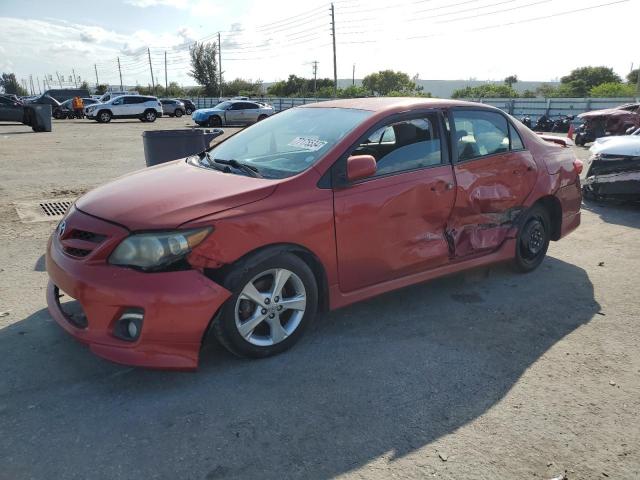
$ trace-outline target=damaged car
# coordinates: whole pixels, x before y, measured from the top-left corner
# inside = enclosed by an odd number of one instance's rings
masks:
[[[545,141],[512,117],[492,106],[453,100],[379,97],[329,101],[292,108],[247,128],[199,154],[132,173],[93,190],[76,200],[47,242],[46,266],[50,280],[47,292],[48,310],[59,325],[98,355],[115,362],[145,367],[190,370],[197,368],[201,346],[210,334],[232,353],[258,359],[286,351],[298,341],[318,312],[336,309],[392,290],[480,266],[509,261],[518,272],[532,272],[543,262],[550,242],[563,238],[580,225],[581,188],[578,176],[582,165],[569,147]]]
[[[598,138],[590,149],[591,155],[585,164],[582,174],[582,184],[585,197],[592,199],[609,199],[640,201],[640,127],[630,135]]]
[[[618,106],[614,108],[591,111],[577,115],[584,122],[575,130],[575,144],[579,146],[583,146],[594,141],[599,138],[608,136],[623,135],[640,127],[640,103],[632,103]]]

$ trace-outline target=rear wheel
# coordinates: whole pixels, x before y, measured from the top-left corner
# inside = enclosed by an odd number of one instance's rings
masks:
[[[525,273],[535,270],[542,262],[546,254],[550,240],[551,234],[551,224],[548,212],[544,207],[538,205],[530,209],[524,217],[517,235],[516,250],[516,255],[514,261],[515,270]]]
[[[181,109],[176,109],[174,113],[174,116],[178,118],[182,116],[183,114],[183,113]]]
[[[144,121],[149,122],[153,122],[156,120],[157,116],[157,115],[156,111],[152,110],[146,110],[143,115]]]
[[[191,115],[193,112],[193,110],[191,108],[187,107],[186,108],[185,112],[187,115]]]
[[[236,266],[235,270],[226,277],[224,284],[233,294],[223,306],[213,322],[212,331],[221,344],[237,356],[260,358],[278,354],[288,349],[296,343],[314,317],[317,309],[317,286],[314,275],[306,263],[291,253],[281,253],[261,260],[255,258],[249,259]]]
[[[257,122],[259,122],[267,118],[267,115],[263,115],[265,114],[261,115],[257,118]]]

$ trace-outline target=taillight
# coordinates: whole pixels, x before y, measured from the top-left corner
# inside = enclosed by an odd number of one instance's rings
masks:
[[[575,159],[573,162],[574,171],[579,175],[582,173],[583,169],[583,165],[584,165],[582,161],[578,159]]]

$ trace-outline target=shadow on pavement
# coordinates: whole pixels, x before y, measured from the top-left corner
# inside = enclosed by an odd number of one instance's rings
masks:
[[[201,479],[232,478],[290,478],[323,479],[349,472],[389,452],[394,459],[414,451],[476,419],[502,399],[524,373],[544,353],[600,310],[585,270],[549,257],[535,273],[518,276],[503,266],[457,275],[395,292],[321,316],[296,348],[278,357],[257,361],[235,359],[215,344],[204,347],[200,371],[193,374],[146,371],[113,365],[101,360],[66,335],[43,309],[0,331],[0,351],[3,357],[0,387],[0,456],[6,478],[178,478]]]
[[[636,228],[640,228],[640,203],[613,201],[604,200],[599,201],[583,199],[582,208],[596,214],[604,221],[608,223],[621,225]]]

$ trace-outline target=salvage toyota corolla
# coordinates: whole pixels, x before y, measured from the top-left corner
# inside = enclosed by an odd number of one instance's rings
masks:
[[[581,190],[578,175],[582,166],[569,148],[544,141],[516,120],[496,108],[467,102],[427,99],[372,98],[331,101],[290,109],[248,128],[201,154],[136,172],[93,190],[77,200],[49,240],[46,259],[50,282],[47,296],[50,313],[62,327],[98,355],[119,363],[158,368],[196,369],[201,345],[209,332],[235,355],[263,358],[286,350],[299,339],[318,311],[334,309],[398,288],[473,267],[509,260],[521,272],[533,271],[543,260],[550,240],[558,240],[580,225]],[[69,303],[79,308],[79,312],[69,312]]]

